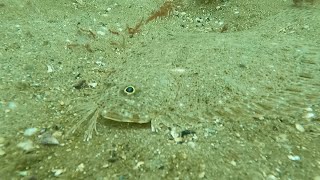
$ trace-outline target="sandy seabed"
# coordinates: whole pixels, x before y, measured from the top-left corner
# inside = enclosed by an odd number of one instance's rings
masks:
[[[191,0],[174,1],[167,9],[171,13],[148,21],[157,11],[161,15],[161,8],[165,3],[161,1],[110,1],[60,0],[56,1],[38,0],[5,0],[0,3],[0,179],[51,179],[57,177],[61,179],[273,179],[320,179],[320,38],[320,3],[316,1],[295,6],[292,1],[262,1],[258,0],[228,1],[213,3],[196,2]],[[96,122],[97,134],[93,132],[91,141],[83,141],[91,124]],[[80,120],[84,120],[74,133],[67,134]],[[123,92],[128,87],[134,87],[134,93]]]

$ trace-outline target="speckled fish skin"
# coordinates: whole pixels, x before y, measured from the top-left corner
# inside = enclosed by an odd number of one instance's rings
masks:
[[[115,85],[107,89],[100,99],[99,103],[102,104],[103,109],[101,112],[102,117],[116,121],[122,122],[145,123],[151,122],[155,115],[160,113],[166,111],[169,106],[172,105],[176,96],[176,84],[174,78],[164,69],[156,71],[144,69],[140,71],[131,71],[127,73],[123,71],[121,77],[114,73],[115,78],[112,78],[117,81]],[[132,85],[136,91],[132,94],[128,94],[124,92],[125,88]]]
[[[177,36],[165,42],[161,41],[144,48],[138,47],[130,52],[137,52],[127,57],[126,63],[120,66],[115,61],[109,64],[116,70],[108,76],[97,91],[99,99],[91,99],[91,105],[86,108],[80,121],[74,126],[73,131],[82,123],[88,123],[88,128],[84,138],[88,140],[92,137],[92,133],[96,128],[97,119],[108,119],[121,122],[146,123],[151,122],[152,131],[158,131],[163,125],[169,127],[178,126],[186,130],[189,125],[193,126],[202,121],[211,122],[216,119],[229,120],[246,120],[261,117],[276,116],[280,118],[285,118],[293,114],[298,117],[303,117],[307,107],[319,107],[320,92],[319,77],[316,73],[320,63],[320,47],[311,42],[304,41],[302,45],[300,40],[293,37],[282,36],[272,39],[265,38],[258,32],[252,32],[252,36],[244,38],[238,33],[233,35],[227,34]],[[137,91],[132,95],[127,95],[122,91],[128,86],[134,86]],[[179,44],[191,43],[194,45],[187,48]],[[157,50],[149,49],[156,46]],[[205,41],[210,37],[211,41]],[[250,63],[250,67],[245,66]]]
[[[123,69],[110,74],[104,84],[103,92],[99,93],[100,98],[96,102],[92,102],[83,107],[82,108],[82,118],[72,129],[73,132],[83,123],[89,126],[85,134],[85,141],[91,140],[93,131],[96,130],[96,122],[99,118],[103,119],[107,119],[120,122],[139,123],[151,123],[151,127],[153,131],[157,131],[161,124],[167,124],[166,121],[156,121],[159,119],[160,115],[167,111],[175,102],[176,94],[175,90],[177,90],[175,79],[173,77],[168,71],[168,69],[158,69],[160,68],[153,69],[141,67],[141,70]],[[124,92],[125,88],[132,85],[136,91],[132,94],[128,94]]]

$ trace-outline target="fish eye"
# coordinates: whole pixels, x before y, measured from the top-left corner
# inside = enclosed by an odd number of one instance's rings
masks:
[[[132,86],[127,86],[126,88],[125,86],[124,92],[125,94],[130,95],[134,94],[135,92],[135,88]]]

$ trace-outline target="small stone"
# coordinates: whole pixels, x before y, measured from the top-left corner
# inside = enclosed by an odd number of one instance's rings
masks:
[[[37,128],[29,128],[24,131],[24,136],[31,136],[35,134],[38,130]]]
[[[88,86],[92,88],[96,88],[97,87],[97,83],[93,82],[89,83],[88,82]]]
[[[47,73],[52,73],[54,70],[52,66],[51,65],[47,65]]]
[[[288,155],[288,158],[293,161],[300,161],[301,160],[300,156],[294,155]]]
[[[77,3],[81,5],[85,4],[84,3],[83,0],[76,0]]]
[[[276,137],[276,141],[279,143],[283,143],[289,141],[286,134],[280,134],[280,135]]]
[[[194,142],[189,142],[187,143],[189,147],[194,148],[196,147],[196,143]]]
[[[64,134],[60,131],[57,131],[53,133],[52,136],[58,138],[56,137],[60,137]]]
[[[312,119],[316,117],[316,116],[313,112],[310,112],[306,113],[303,117],[306,119]]]
[[[31,140],[27,140],[23,142],[20,142],[17,146],[27,152],[31,152],[34,148],[33,143]]]
[[[57,177],[61,175],[65,170],[63,169],[54,169],[50,172],[54,173],[54,176]]]
[[[108,164],[105,164],[101,167],[106,168],[107,168],[111,165]]]
[[[107,35],[106,34],[106,32],[104,31],[97,31],[97,34],[103,36]]]
[[[11,102],[8,103],[8,108],[11,110],[13,110],[17,108],[17,104],[16,103],[11,101]]]
[[[230,163],[231,165],[236,166],[237,164],[233,159]]]
[[[95,62],[98,66],[102,67],[106,65],[106,64],[101,61],[97,61]]]
[[[139,161],[136,165],[136,167],[135,165],[133,169],[138,169],[145,163],[143,161]]]
[[[181,12],[180,15],[183,16],[187,15],[187,13],[185,12]]]
[[[205,172],[201,172],[201,173],[197,176],[201,179],[205,177]]]
[[[19,170],[18,175],[24,177],[28,175],[28,171],[20,171]]]
[[[301,132],[305,132],[305,131],[304,127],[300,124],[295,124],[296,129]]]
[[[201,23],[204,21],[201,17],[197,17],[195,20],[196,22]]]
[[[62,101],[59,101],[60,106],[64,106],[65,104],[65,102],[61,100]]]
[[[48,133],[45,134],[40,137],[40,143],[46,145],[59,145],[59,141],[54,137],[50,134]]]
[[[0,156],[1,156],[5,155],[5,151],[4,150],[0,148]]]
[[[86,166],[82,163],[78,165],[76,169],[76,171],[83,172],[85,167]]]
[[[310,28],[310,26],[309,25],[305,25],[304,24],[303,29],[305,29],[309,30]]]
[[[268,175],[266,178],[266,180],[277,180],[278,178],[273,175]]]
[[[108,12],[109,12],[113,9],[109,7],[105,10]]]
[[[238,139],[239,138],[242,136],[238,133],[235,133],[235,135]]]

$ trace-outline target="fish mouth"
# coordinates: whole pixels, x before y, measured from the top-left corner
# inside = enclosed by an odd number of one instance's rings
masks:
[[[147,115],[143,116],[143,117],[140,115],[136,113],[131,113],[127,111],[123,111],[121,114],[116,112],[104,110],[101,113],[101,115],[103,118],[119,122],[136,123],[140,124],[147,123],[151,122],[151,118]]]

